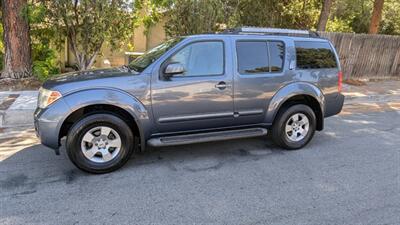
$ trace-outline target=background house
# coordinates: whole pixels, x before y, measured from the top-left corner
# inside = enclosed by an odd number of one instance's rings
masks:
[[[129,63],[129,57],[133,58],[156,46],[162,42],[166,39],[166,35],[164,29],[165,20],[162,20],[148,29],[147,35],[145,32],[145,28],[142,24],[134,29],[134,34],[129,44],[134,47],[132,52],[127,42],[126,46],[120,49],[112,50],[108,44],[104,44],[101,51],[101,55],[96,56],[96,61],[94,65],[95,68],[102,68],[120,66]],[[62,70],[67,71],[76,63],[75,57],[72,51],[69,49],[67,40],[64,45],[64,49],[60,53],[59,58]]]

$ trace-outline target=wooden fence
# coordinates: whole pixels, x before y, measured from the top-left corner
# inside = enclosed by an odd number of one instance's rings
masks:
[[[331,40],[339,54],[343,73],[345,78],[400,78],[400,36],[378,35],[359,34],[341,33],[319,32],[320,36],[327,38]]]

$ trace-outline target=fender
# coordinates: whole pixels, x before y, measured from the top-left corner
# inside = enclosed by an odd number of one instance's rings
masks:
[[[294,82],[296,83],[291,83],[279,89],[271,99],[268,106],[265,121],[266,119],[266,123],[272,124],[274,120],[276,115],[281,107],[286,101],[292,97],[299,95],[307,95],[312,97],[317,100],[320,106],[323,115],[324,115],[325,105],[325,101],[324,96],[321,90],[312,83],[304,82]]]
[[[69,107],[70,111],[67,116],[62,119],[59,124],[59,130],[67,117],[74,112],[82,108],[87,106],[100,104],[105,105],[109,105],[116,106],[125,110],[133,117],[139,129],[140,135],[141,147],[143,151],[145,147],[145,139],[150,127],[149,113],[144,104],[135,97],[124,91],[118,89],[112,88],[94,88],[90,89],[79,90],[71,93],[66,94],[63,98],[65,102]]]

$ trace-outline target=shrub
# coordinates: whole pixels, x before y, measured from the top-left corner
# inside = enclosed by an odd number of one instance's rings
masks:
[[[33,72],[34,76],[38,78],[40,81],[44,81],[50,78],[52,75],[60,73],[56,55],[56,51],[48,46],[47,44],[33,44],[32,48],[33,68]]]

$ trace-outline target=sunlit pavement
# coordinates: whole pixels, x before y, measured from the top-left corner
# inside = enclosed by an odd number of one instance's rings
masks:
[[[90,175],[77,170],[68,160],[62,147],[61,156],[56,156],[51,150],[39,144],[31,128],[0,129],[0,224],[279,224],[285,225],[292,224],[400,224],[400,114],[395,105],[387,103],[377,103],[379,107],[360,107],[347,105],[341,115],[326,119],[326,130],[316,133],[313,140],[306,148],[296,151],[280,150],[265,138],[259,138],[152,149],[131,159],[122,169],[106,175]]]

